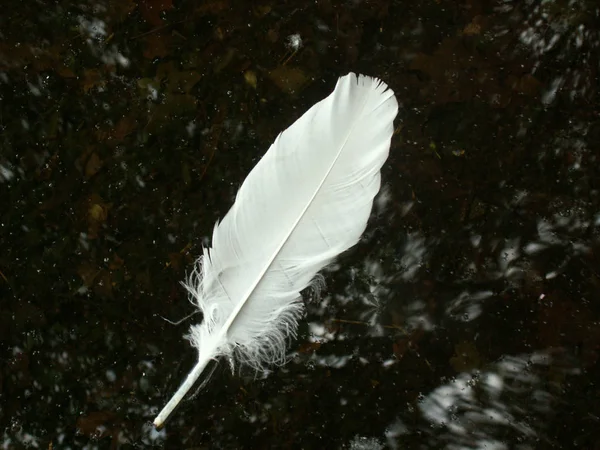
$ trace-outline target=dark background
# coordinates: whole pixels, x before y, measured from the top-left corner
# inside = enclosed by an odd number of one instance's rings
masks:
[[[181,449],[381,449],[600,449],[600,190],[598,90],[600,15],[596,0],[463,0],[235,1],[117,0],[93,2],[6,0],[0,18],[0,449],[159,448]],[[325,273],[327,285],[319,302],[310,302],[297,339],[290,343],[291,362],[263,377],[246,370],[232,375],[223,362],[206,388],[179,409],[163,431],[154,431],[150,423],[194,364],[197,354],[182,337],[200,314],[175,327],[162,319],[179,320],[194,311],[180,284],[209,240],[213,224],[227,212],[242,181],[279,132],[332,90],[338,77],[349,71],[380,77],[394,90],[401,106],[389,160],[383,170],[383,187],[364,239]]]

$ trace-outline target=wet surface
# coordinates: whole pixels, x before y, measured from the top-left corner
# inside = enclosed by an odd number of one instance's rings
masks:
[[[11,3],[0,19],[0,448],[207,448],[496,449],[599,448],[600,436],[600,256],[600,131],[598,93],[600,14],[595,1],[445,1],[265,2],[252,6],[236,1],[181,2],[145,1]],[[383,170],[383,187],[363,240],[326,271],[321,301],[307,303],[307,314],[290,346],[290,362],[264,376],[246,370],[233,374],[223,362],[206,388],[178,409],[164,430],[154,431],[150,423],[194,364],[197,354],[182,337],[200,314],[176,326],[161,319],[179,320],[193,311],[180,284],[209,240],[213,225],[228,210],[243,179],[280,131],[333,89],[336,79],[350,70],[381,78],[393,88],[401,105],[389,160]]]

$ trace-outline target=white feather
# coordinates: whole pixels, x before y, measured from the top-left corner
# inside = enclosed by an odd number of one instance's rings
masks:
[[[380,187],[380,170],[388,155],[397,105],[393,92],[377,79],[351,73],[339,79],[333,93],[310,109],[278,137],[268,151],[250,173],[239,190],[235,202],[222,221],[215,226],[211,249],[205,249],[197,268],[187,285],[195,303],[204,315],[203,323],[192,326],[189,339],[198,350],[198,362],[174,396],[156,418],[154,424],[159,428],[195,382],[210,360],[222,355],[259,369],[267,364],[284,362],[288,337],[295,335],[299,318],[303,312],[300,292],[310,285],[316,274],[339,254],[357,243],[367,224],[374,198]]]

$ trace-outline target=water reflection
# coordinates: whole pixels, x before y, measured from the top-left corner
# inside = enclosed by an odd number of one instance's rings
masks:
[[[526,1],[500,0],[496,9],[507,23],[498,27],[499,35],[520,43],[514,49],[515,53],[531,52],[531,72],[549,78],[541,100],[548,106],[555,101],[559,92],[563,90],[570,99],[589,100],[597,94],[597,75],[599,67],[598,50],[600,43],[600,34],[597,29],[600,22],[600,13],[596,2],[589,0],[530,0]]]
[[[536,448],[533,442],[546,442],[546,423],[548,416],[552,415],[556,405],[556,398],[567,375],[576,375],[579,371],[570,368],[571,362],[561,369],[561,354],[553,355],[551,351],[544,352],[515,356],[505,356],[486,371],[471,373],[461,373],[450,382],[437,388],[425,396],[419,405],[425,419],[443,430],[435,439],[435,447],[453,449],[475,448],[479,449],[492,448],[498,449],[519,448]],[[550,377],[547,372],[550,367],[552,372]]]

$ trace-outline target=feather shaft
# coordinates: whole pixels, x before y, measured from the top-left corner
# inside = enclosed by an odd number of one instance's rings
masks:
[[[166,420],[188,392],[196,382],[206,367],[211,358],[203,358],[203,360],[198,362],[197,363],[181,385],[155,419],[153,423],[156,428],[161,428]]]

